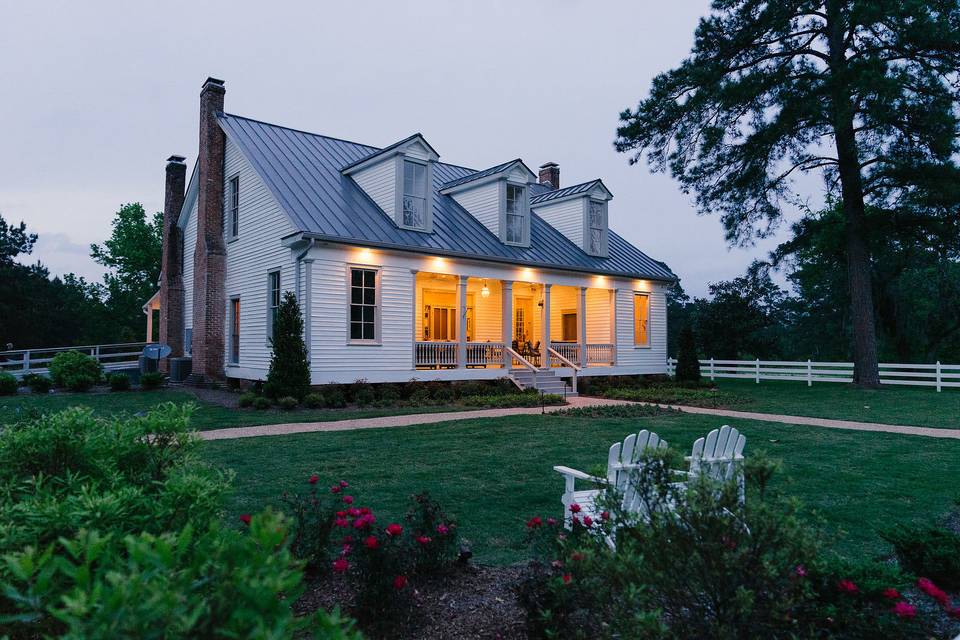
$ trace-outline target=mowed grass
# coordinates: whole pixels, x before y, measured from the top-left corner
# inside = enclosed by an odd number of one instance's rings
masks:
[[[763,380],[758,384],[751,380],[735,379],[717,379],[716,384],[722,390],[750,400],[729,408],[739,410],[882,423],[960,429],[960,389],[946,389],[938,393],[934,388],[885,385],[877,390],[866,390],[844,383],[815,383],[809,388],[805,382]]]
[[[684,453],[695,439],[723,422],[710,416],[668,414],[644,418],[590,418],[529,415],[398,428],[238,439],[204,443],[203,455],[211,462],[236,471],[235,490],[229,502],[226,518],[235,523],[239,515],[277,504],[281,492],[305,490],[308,475],[319,472],[323,484],[346,478],[359,503],[374,508],[381,522],[402,518],[409,495],[426,489],[456,516],[479,561],[500,564],[521,561],[527,556],[523,541],[525,520],[533,515],[560,516],[561,479],[551,468],[558,463],[589,471],[604,462],[609,444],[643,428],[653,429]],[[783,462],[784,470],[776,482],[777,489],[803,500],[812,520],[822,516],[829,545],[848,556],[867,556],[889,552],[876,533],[897,522],[928,523],[948,511],[959,489],[955,481],[960,471],[960,441],[890,434],[857,432],[759,422],[726,420],[747,434],[747,452],[763,449]]]
[[[217,404],[201,401],[190,391],[165,389],[153,391],[70,393],[58,393],[46,395],[36,395],[28,394],[0,397],[0,425],[27,417],[36,412],[58,411],[74,406],[87,406],[100,415],[130,414],[148,410],[161,402],[192,403],[196,405],[192,423],[197,430],[206,430],[244,426],[282,423],[331,421],[417,413],[428,413],[444,411],[462,411],[470,408],[461,406],[397,407],[391,408],[301,409],[282,411],[275,409],[262,410],[230,408]]]

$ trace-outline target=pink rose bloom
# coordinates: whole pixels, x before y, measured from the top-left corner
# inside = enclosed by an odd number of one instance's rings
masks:
[[[572,581],[572,577],[571,574],[565,574],[562,576],[562,580],[564,584],[568,584]]]
[[[807,571],[804,565],[798,565],[795,570],[795,574],[799,577],[806,577],[807,575]]]
[[[386,528],[386,532],[389,536],[394,537],[398,536],[402,533],[403,529],[401,525],[394,523],[390,523]]]
[[[449,530],[447,526],[443,524],[439,524],[436,529],[438,534],[442,535],[446,535],[449,531]]]
[[[605,521],[609,520],[610,516],[609,512],[608,511],[604,511],[600,514],[601,520]]]
[[[581,511],[581,507],[578,503],[574,503],[570,505],[569,509],[571,513],[578,513]]]
[[[426,545],[433,541],[431,537],[425,536],[422,535],[417,537],[417,542],[422,545]]]
[[[398,590],[402,590],[407,584],[407,579],[404,575],[400,575],[395,577],[393,584],[394,589]]]
[[[345,488],[349,486],[348,482],[344,480],[339,481],[339,485],[343,488]]]
[[[346,559],[341,557],[334,561],[332,565],[333,570],[337,573],[342,573],[346,572],[349,567],[349,563]]]
[[[547,524],[550,526],[556,526],[557,524],[557,519],[551,517],[547,519]]]
[[[894,614],[903,619],[908,619],[916,617],[916,608],[912,605],[904,601],[896,602],[892,610]]]
[[[376,537],[371,535],[365,538],[363,542],[366,548],[372,550],[379,548],[379,542]]]
[[[883,597],[887,599],[896,601],[902,598],[901,594],[894,588],[886,588],[882,593]]]
[[[334,526],[342,528],[345,528],[349,526],[349,521],[345,518],[337,518],[334,523]]]
[[[847,579],[845,579],[838,582],[837,586],[838,590],[845,593],[852,594],[857,593],[859,589],[856,584],[851,581]]]
[[[331,493],[336,494],[340,492],[341,490],[340,486],[335,485],[330,487],[330,491]]]
[[[589,516],[584,516],[583,521],[584,526],[588,528],[592,527],[593,521],[591,517]]]
[[[319,478],[318,474],[314,474],[310,476],[308,480],[309,484],[314,485],[318,482]]]
[[[342,499],[344,503],[349,505],[353,503],[355,501],[354,500],[353,496],[349,495],[345,495]]]

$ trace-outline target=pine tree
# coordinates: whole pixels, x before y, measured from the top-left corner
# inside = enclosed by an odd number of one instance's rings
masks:
[[[679,338],[679,351],[675,374],[676,381],[683,384],[699,384],[701,377],[700,366],[695,342],[695,337],[692,328],[688,325],[681,330]]]
[[[298,302],[293,293],[288,291],[284,294],[274,322],[274,334],[271,340],[272,354],[268,376],[264,389],[266,395],[273,398],[289,396],[302,400],[309,391],[310,377],[306,346],[303,337],[304,322]]]

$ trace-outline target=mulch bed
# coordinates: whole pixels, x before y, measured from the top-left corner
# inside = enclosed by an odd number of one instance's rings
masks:
[[[459,565],[445,574],[413,578],[409,585],[411,602],[398,619],[374,629],[369,624],[361,625],[366,637],[402,640],[425,639],[495,639],[510,640],[526,638],[524,613],[518,603],[513,589],[525,571],[523,566],[496,567],[469,565]],[[298,614],[308,614],[319,609],[329,610],[339,605],[342,612],[363,619],[362,613],[351,608],[356,584],[337,576],[325,575],[308,582],[306,591],[296,604],[295,609]]]

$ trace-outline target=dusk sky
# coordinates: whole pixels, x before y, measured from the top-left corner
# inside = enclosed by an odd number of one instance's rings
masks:
[[[446,162],[480,169],[520,156],[532,169],[547,161],[559,162],[564,186],[600,177],[616,196],[609,209],[611,227],[653,257],[669,264],[690,294],[703,295],[709,282],[738,276],[753,257],[765,255],[774,242],[747,249],[728,249],[717,217],[698,217],[691,200],[668,175],[652,175],[644,163],[633,166],[612,147],[619,112],[644,97],[655,74],[675,66],[689,51],[697,21],[710,5],[707,0],[672,2],[450,2],[181,2],[3,2],[0,30],[0,212],[10,222],[24,221],[41,236],[30,262],[40,259],[56,274],[72,271],[98,281],[103,271],[89,258],[89,244],[107,238],[113,213],[125,202],[141,201],[150,213],[162,209],[164,160],[171,154],[184,154],[192,167],[197,151],[198,92],[207,75],[226,80],[226,111],[282,125],[384,147],[419,130]]]

